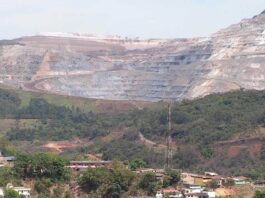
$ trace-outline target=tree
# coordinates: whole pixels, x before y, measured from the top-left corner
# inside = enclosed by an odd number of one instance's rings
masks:
[[[100,191],[102,197],[107,198],[116,198],[120,197],[123,193],[128,191],[133,182],[135,178],[135,176],[133,172],[127,169],[124,165],[114,161],[110,167],[108,168],[101,168],[89,169],[81,175],[79,179],[78,178],[78,183],[82,189],[88,193],[93,193],[96,191]]]
[[[104,198],[119,198],[121,196],[122,192],[121,186],[119,184],[113,183],[115,184],[111,184],[108,188],[104,196]]]
[[[213,149],[208,147],[205,148],[204,147],[201,151],[201,154],[207,159],[209,159],[213,157],[214,153]]]
[[[178,165],[178,168],[190,168],[195,165],[199,163],[200,161],[199,154],[195,148],[191,146],[184,146],[180,148],[179,148],[175,155],[173,157],[174,162]]]
[[[216,182],[218,181],[213,180],[211,181],[210,181],[205,185],[208,187],[212,189],[215,189],[219,187],[218,183]]]
[[[94,169],[89,169],[79,178],[78,183],[84,191],[89,192],[97,190],[100,186],[101,185],[108,179],[109,179],[110,176],[107,169],[105,168],[98,168]]]
[[[254,197],[255,198],[265,198],[265,191],[256,191]]]
[[[22,177],[27,178],[50,178],[56,180],[64,180],[68,179],[68,172],[66,168],[65,169],[66,162],[65,160],[57,155],[48,153],[39,153],[32,155],[26,154],[22,154],[18,155],[15,164],[14,169],[17,174]]]
[[[264,144],[261,149],[260,154],[260,158],[261,160],[265,160],[265,144]]]
[[[154,194],[156,191],[157,181],[156,177],[154,173],[146,173],[141,179],[140,183],[139,184],[140,188],[141,188],[147,192],[149,196],[150,195],[154,195]]]
[[[163,186],[166,187],[176,185],[180,180],[180,175],[179,171],[171,169],[167,170],[166,171],[166,176],[164,180],[163,181]]]
[[[116,184],[115,183],[120,185],[122,191],[125,192],[126,192],[131,185],[134,178],[135,177],[134,174],[123,165],[116,161],[115,160],[112,164],[112,168],[111,177],[110,179],[112,184]]]
[[[7,188],[6,190],[5,188],[4,197],[5,198],[19,198],[20,197],[18,192],[17,192],[11,188]]]
[[[132,160],[129,164],[129,168],[134,171],[137,169],[146,167],[146,162],[140,159],[134,159],[136,160]]]
[[[235,184],[234,180],[233,179],[229,179],[225,182],[227,183],[224,183],[224,186],[227,187],[234,186]]]
[[[12,172],[12,168],[8,167],[1,167],[0,170],[0,186],[5,186],[9,183],[11,182],[14,177],[13,170]]]

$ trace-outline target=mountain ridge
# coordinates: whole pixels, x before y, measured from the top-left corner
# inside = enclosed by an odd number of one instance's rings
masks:
[[[9,85],[27,90],[55,93],[65,95],[99,99],[120,100],[137,100],[150,101],[191,99],[218,92],[225,92],[243,88],[261,90],[265,88],[265,52],[265,15],[261,14],[253,18],[243,20],[239,23],[232,25],[215,33],[208,37],[185,39],[152,39],[142,40],[138,38],[130,39],[117,36],[109,37],[99,37],[88,34],[50,33],[41,33],[35,36],[23,37],[9,41],[0,41],[0,82]]]

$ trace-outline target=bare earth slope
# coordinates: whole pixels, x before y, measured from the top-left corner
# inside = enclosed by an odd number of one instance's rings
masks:
[[[186,98],[190,99],[216,92],[224,92],[241,88],[252,89],[265,89],[265,14],[261,14],[253,18],[245,20],[220,31],[207,38],[151,40],[125,39],[118,37],[97,37],[89,35],[55,33],[46,33],[30,37],[24,37],[10,41],[0,41],[0,82],[9,85],[29,90],[44,91],[66,95],[115,100],[140,100],[153,101],[173,99],[178,100]]]

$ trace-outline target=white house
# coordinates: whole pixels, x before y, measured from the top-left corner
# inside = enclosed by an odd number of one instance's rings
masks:
[[[11,184],[7,184],[6,188],[8,189],[12,189],[19,193],[19,195],[22,195],[26,198],[31,198],[31,193],[30,195],[31,190],[30,188],[20,187],[15,187]],[[0,191],[0,198],[1,196],[1,191],[4,197],[4,190],[3,187]]]

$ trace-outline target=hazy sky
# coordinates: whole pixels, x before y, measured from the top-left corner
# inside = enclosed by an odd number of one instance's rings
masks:
[[[124,36],[134,37],[139,36],[145,38],[151,37],[154,38],[190,37],[197,36],[206,36],[214,32],[231,24],[239,22],[242,18],[248,18],[259,13],[265,9],[265,0],[0,0],[0,39],[5,39],[19,37],[25,35],[33,35],[39,32],[69,32],[92,33],[104,35],[109,35],[116,34]]]

